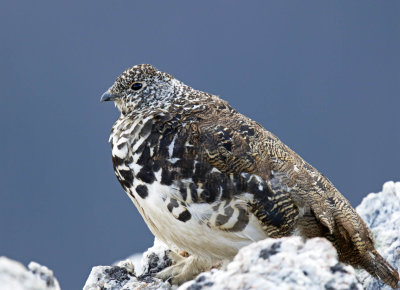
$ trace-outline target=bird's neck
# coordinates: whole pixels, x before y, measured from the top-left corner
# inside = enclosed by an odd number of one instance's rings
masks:
[[[184,84],[177,80],[173,80],[174,84],[170,90],[165,90],[162,95],[157,95],[151,98],[152,99],[140,100],[127,104],[122,102],[118,103],[116,101],[116,105],[121,112],[121,116],[136,116],[151,115],[158,112],[164,112],[180,114],[189,114],[215,102],[216,97],[210,94],[196,90]]]

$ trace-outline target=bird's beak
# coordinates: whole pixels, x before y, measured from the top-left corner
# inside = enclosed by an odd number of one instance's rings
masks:
[[[112,101],[116,99],[121,97],[120,95],[116,94],[111,94],[108,89],[101,97],[100,102]]]

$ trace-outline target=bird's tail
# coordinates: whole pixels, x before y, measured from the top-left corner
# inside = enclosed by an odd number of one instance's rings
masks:
[[[335,220],[338,231],[337,230],[335,239],[341,243],[340,248],[345,251],[345,255],[342,255],[343,260],[355,266],[360,266],[376,278],[381,279],[385,284],[389,285],[394,289],[400,289],[399,280],[399,274],[376,250],[374,246],[374,240],[372,234],[360,216],[353,210],[347,213],[351,218],[336,218]]]
[[[368,252],[363,255],[361,261],[361,266],[367,270],[371,275],[382,280],[386,284],[390,285],[394,289],[400,289],[399,279],[399,275],[397,271],[374,249],[374,250]]]

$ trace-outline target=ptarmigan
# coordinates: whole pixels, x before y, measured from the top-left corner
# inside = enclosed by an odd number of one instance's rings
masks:
[[[241,247],[268,237],[276,238],[298,234],[306,238],[325,237],[336,247],[341,261],[366,269],[369,273],[395,288],[400,276],[381,256],[375,249],[371,233],[349,202],[339,192],[330,181],[259,124],[238,112],[218,97],[192,88],[148,64],[135,66],[123,72],[102,97],[100,101],[114,101],[122,115],[113,126],[110,138],[113,164],[117,178],[141,214],[154,235],[172,248],[177,248],[188,253],[188,258],[172,252],[175,264],[158,273],[158,277],[165,279],[171,278],[172,284],[180,284],[215,265],[231,260]]]

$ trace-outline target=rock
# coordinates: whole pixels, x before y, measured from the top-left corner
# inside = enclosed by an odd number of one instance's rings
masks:
[[[310,239],[305,242],[299,237],[268,239],[254,243],[241,249],[232,262],[227,265],[227,270],[213,270],[199,275],[195,280],[184,284],[178,289],[183,290],[212,289],[355,289],[363,289],[362,285],[358,282],[353,268],[338,262],[336,250],[327,240],[320,238]]]
[[[200,274],[195,280],[186,283],[177,289],[183,290],[212,289],[262,289],[266,288],[273,289],[362,289],[356,278],[354,269],[350,266],[338,263],[336,251],[330,243],[324,239],[318,238],[309,240],[305,242],[299,237],[277,239],[267,239],[253,244],[240,250],[234,260],[228,265],[226,270],[214,270]],[[171,289],[171,285],[151,276],[169,265],[171,262],[167,255],[168,251],[167,247],[159,241],[155,241],[155,245],[144,253],[142,261],[143,267],[140,276],[135,273],[134,266],[130,260],[121,261],[118,265],[113,267],[107,266],[94,267],[83,290],[99,289],[103,287],[107,289]]]
[[[140,275],[142,267],[142,265],[143,253],[136,253],[123,260],[118,261],[112,264],[114,266],[118,266],[127,267],[126,263],[129,262],[129,265],[133,265],[134,270],[136,274]]]
[[[140,261],[139,258],[139,254],[132,255],[132,256],[125,260],[120,261],[113,266],[98,266],[93,268],[83,289],[88,290],[108,289],[112,290],[139,289],[171,289],[170,284],[151,276],[172,264],[172,262],[167,255],[169,251],[167,246],[157,239],[155,239],[153,247],[149,248],[146,252],[140,255]]]
[[[365,197],[360,205],[356,209],[373,233],[376,242],[375,244],[378,251],[392,266],[398,270],[400,269],[400,182],[395,182],[391,181],[385,183],[383,186],[382,192],[376,193],[371,193]],[[387,290],[392,289],[388,286],[383,284],[370,276],[366,271],[361,270],[357,273],[366,290],[384,289]]]
[[[129,272],[134,268],[133,264],[127,265],[130,263],[126,262],[123,266],[98,266],[93,268],[85,285],[83,289],[86,290],[97,290],[101,289],[114,290],[143,289],[169,289],[171,288],[169,284],[148,275],[146,276],[137,277],[134,272]]]
[[[39,264],[35,262],[31,262],[28,266],[28,270],[25,266],[18,262],[5,257],[0,257],[0,286],[2,290],[59,290],[60,288],[59,284],[56,278],[54,277],[53,272],[46,267]]]
[[[148,275],[160,272],[162,270],[172,264],[171,260],[168,256],[168,252],[170,251],[166,245],[162,242],[156,238],[155,239],[153,247],[149,248],[144,254],[141,262],[142,268],[140,274]]]

